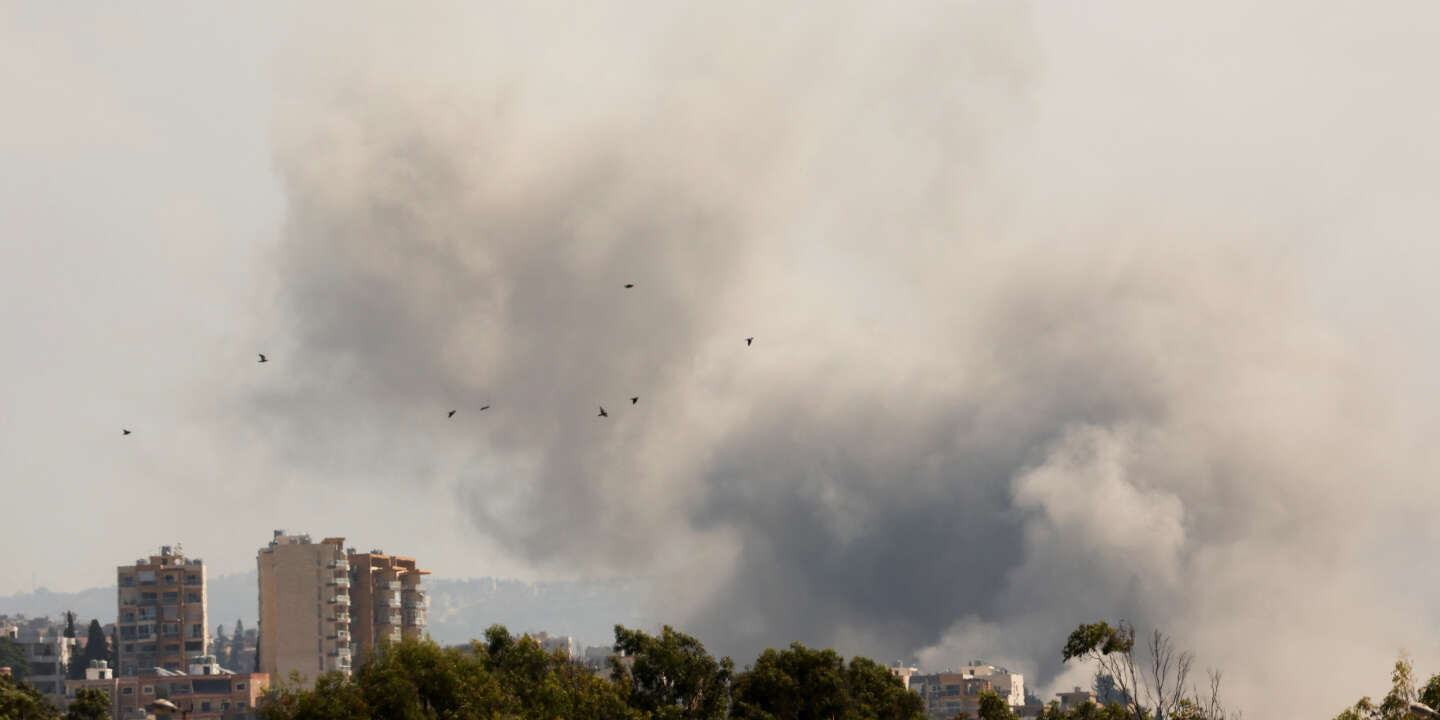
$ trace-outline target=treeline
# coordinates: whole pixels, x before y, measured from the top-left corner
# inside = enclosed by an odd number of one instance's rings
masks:
[[[264,720],[349,720],[363,718],[410,720],[490,718],[630,720],[781,720],[917,720],[924,717],[922,700],[884,666],[860,656],[847,661],[832,650],[815,650],[796,643],[783,650],[766,650],[750,667],[738,672],[729,658],[715,658],[694,638],[666,626],[658,636],[617,626],[615,649],[607,670],[598,673],[555,652],[548,652],[529,636],[514,637],[502,626],[491,626],[482,640],[465,647],[443,648],[430,641],[407,641],[387,647],[347,677],[333,672],[318,679],[312,690],[294,678],[271,689],[258,708]]]

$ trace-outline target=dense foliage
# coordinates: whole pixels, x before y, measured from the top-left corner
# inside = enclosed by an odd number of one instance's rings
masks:
[[[44,696],[24,681],[8,675],[0,675],[0,718],[7,720],[54,720],[59,717],[59,712]]]
[[[361,718],[408,720],[467,720],[473,718],[640,720],[724,720],[731,717],[749,720],[915,720],[921,717],[921,701],[883,666],[859,657],[847,663],[832,651],[815,651],[796,645],[785,651],[767,650],[753,667],[737,674],[730,659],[712,657],[696,639],[666,626],[657,637],[619,626],[608,673],[599,672],[544,649],[530,636],[516,637],[496,625],[487,631],[484,639],[462,648],[442,648],[432,642],[408,640],[385,648],[348,678],[335,673],[320,677],[312,690],[295,677],[271,689],[259,708],[264,720],[335,720]]]
[[[25,651],[21,645],[8,637],[0,637],[0,667],[9,667],[14,677],[21,678],[28,676],[30,669],[29,662]]]

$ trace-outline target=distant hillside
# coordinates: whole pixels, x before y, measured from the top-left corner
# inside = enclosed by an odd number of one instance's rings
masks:
[[[548,631],[552,634],[572,635],[580,645],[607,645],[612,642],[614,624],[644,625],[640,610],[648,590],[641,580],[574,581],[530,584],[515,580],[492,578],[457,580],[427,577],[424,583],[430,592],[429,632],[441,644],[460,644],[479,637],[490,624],[502,624],[516,632]],[[103,623],[113,622],[116,608],[116,589],[113,585],[68,593],[56,593],[44,588],[28,593],[0,597],[0,614],[23,614],[33,617],[47,615],[58,619],[66,609],[76,612],[81,619],[98,618]],[[208,607],[210,630],[223,623],[229,631],[238,618],[250,629],[257,625],[257,598],[255,571],[208,578]]]

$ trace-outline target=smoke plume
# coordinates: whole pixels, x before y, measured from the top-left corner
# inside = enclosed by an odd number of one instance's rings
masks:
[[[629,3],[623,9],[529,3],[437,4],[372,11],[333,8],[296,20],[274,130],[275,160],[289,208],[276,266],[293,333],[294,383],[254,398],[289,462],[356,482],[440,486],[463,507],[476,532],[528,563],[563,573],[648,575],[657,581],[653,618],[678,624],[738,658],[793,640],[939,668],[981,657],[1054,679],[1064,635],[1079,622],[1119,618],[1164,628],[1226,673],[1231,699],[1254,715],[1330,714],[1380,685],[1396,649],[1440,659],[1419,631],[1433,621],[1418,597],[1437,583],[1402,584],[1435,534],[1416,521],[1435,506],[1432,454],[1415,441],[1434,400],[1409,380],[1410,360],[1430,352],[1367,331],[1371,311],[1395,327],[1418,327],[1361,297],[1385,281],[1355,275],[1435,257],[1414,238],[1433,233],[1436,100],[1414,95],[1439,57],[1417,29],[1438,20],[1435,9],[1209,3],[1197,8],[916,2],[897,9],[861,3]],[[456,406],[454,423],[429,421]]]

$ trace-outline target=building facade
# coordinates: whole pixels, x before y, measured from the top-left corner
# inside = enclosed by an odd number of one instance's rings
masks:
[[[336,671],[348,674],[352,666],[350,573],[342,538],[328,538],[316,543],[307,534],[291,535],[276,529],[272,541],[258,552],[259,615],[258,670],[272,677],[288,678],[293,671],[310,681],[327,672]]]
[[[165,699],[175,704],[190,720],[255,720],[255,707],[269,685],[269,676],[257,673],[231,673],[222,669],[212,658],[200,658],[183,673],[150,668],[139,675],[118,677],[102,662],[86,669],[85,680],[66,680],[66,694],[72,701],[81,689],[95,689],[104,692],[112,700],[112,717],[116,720],[128,720],[148,717],[144,707],[157,699]]]
[[[350,566],[352,611],[351,635],[355,652],[354,661],[360,663],[382,645],[403,639],[421,637],[427,624],[427,595],[420,582],[430,571],[419,569],[414,558],[387,555],[377,549],[367,553],[350,552],[348,558]]]
[[[993,690],[990,680],[959,672],[945,672],[925,675],[915,674],[910,677],[910,689],[918,693],[924,702],[926,714],[931,718],[948,719],[959,717],[973,718],[978,716],[980,695],[984,692]]]
[[[135,675],[148,668],[159,668],[174,672],[184,671],[190,658],[206,655],[209,643],[205,567],[202,560],[185,557],[178,546],[161,546],[159,554],[117,568],[117,657],[119,675]]]
[[[1015,673],[1003,667],[982,664],[978,662],[958,669],[962,673],[989,680],[993,691],[1002,696],[1012,708],[1025,707],[1026,699],[1023,674]]]
[[[64,624],[51,621],[48,617],[34,618],[17,617],[0,617],[0,633],[8,637],[22,649],[29,665],[29,673],[24,679],[53,702],[64,706],[65,680],[69,665],[76,654],[77,639],[64,636]]]

